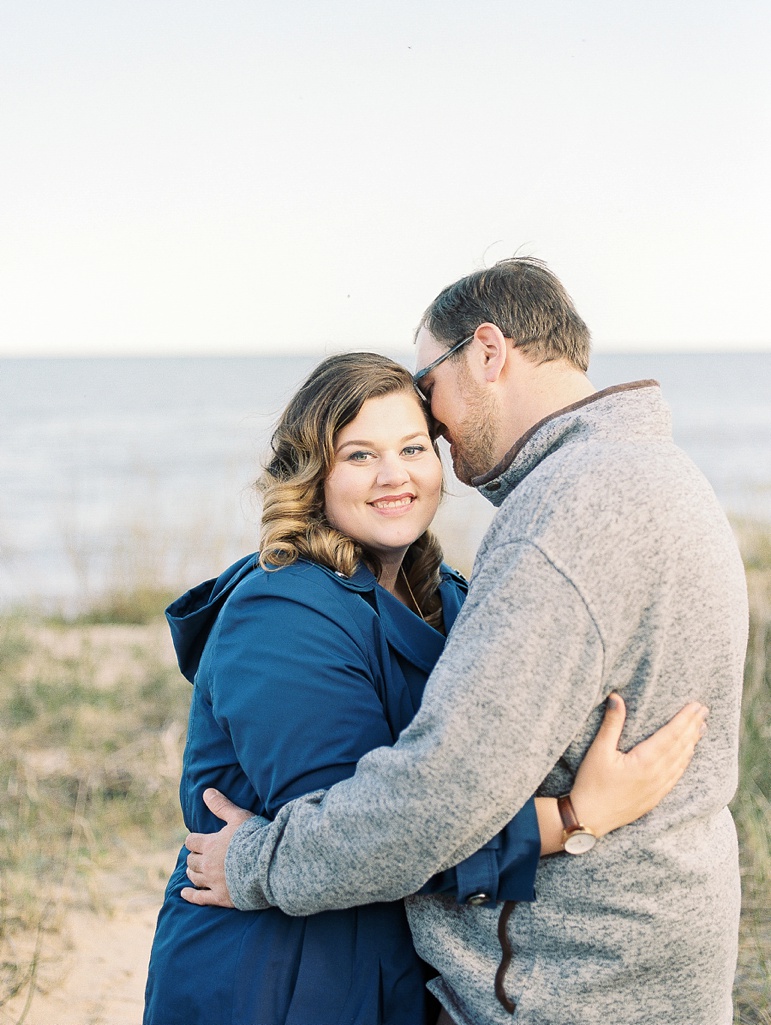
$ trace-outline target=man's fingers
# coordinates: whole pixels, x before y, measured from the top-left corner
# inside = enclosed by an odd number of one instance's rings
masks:
[[[206,895],[209,891],[195,889],[192,887],[186,887],[181,890],[180,896],[189,903],[202,905],[207,904]]]
[[[215,890],[204,888],[184,887],[180,893],[181,897],[189,903],[204,906],[213,906],[234,908],[234,906],[227,892],[219,889]]]
[[[252,812],[238,807],[216,789],[210,788],[203,793],[204,801],[209,809],[226,824],[216,833],[189,833],[185,840],[185,846],[190,852],[187,857],[187,875],[193,886],[182,889],[181,894],[186,901],[194,904],[233,907],[227,887],[224,864],[228,845],[231,838],[241,824],[253,816]]]
[[[204,844],[209,834],[193,833],[189,833],[184,842],[184,846],[191,852],[199,854],[203,853],[204,848]]]
[[[199,889],[191,887],[186,887],[181,890],[181,897],[190,903],[201,905],[212,905],[214,902],[212,892],[206,889]]]
[[[203,792],[203,800],[209,810],[219,818],[229,824],[240,824],[251,816],[251,813],[237,806],[219,791],[213,788],[209,788]]]
[[[208,886],[204,874],[200,871],[188,868],[186,873],[191,884],[198,890],[212,892],[212,888]]]
[[[205,802],[212,812],[227,823],[223,830],[231,826],[239,826],[253,816],[253,813],[237,806],[218,791],[211,789],[206,791],[203,796]],[[199,854],[205,853],[210,849],[213,838],[219,836],[219,833],[191,833],[185,838],[184,845],[189,851]]]

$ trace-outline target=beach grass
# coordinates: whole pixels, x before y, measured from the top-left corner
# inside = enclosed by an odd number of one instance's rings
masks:
[[[169,852],[168,870],[185,833],[178,806],[177,791],[190,691],[177,669],[161,612],[169,593],[150,588],[141,580],[133,586],[117,587],[73,618],[7,614],[0,622],[0,1024],[19,1025],[26,1012],[5,1018],[3,1008],[33,994],[46,955],[62,942],[68,906],[101,906],[97,875],[121,861],[148,859],[153,852]],[[743,705],[740,786],[733,805],[740,840],[743,892],[739,966],[735,994],[735,1022],[744,1025],[771,1025],[771,720],[771,531],[748,524],[736,524],[749,580],[751,620]]]
[[[771,531],[752,524],[737,524],[736,529],[746,566],[750,606],[750,631],[745,669],[740,750],[740,785],[732,806],[739,836],[743,892],[739,963],[737,975],[735,1021],[744,1025],[771,1025],[771,717],[768,712],[771,707]]]
[[[176,798],[190,690],[175,667],[164,624],[157,618],[151,625],[60,625],[16,616],[0,620],[0,954],[0,1022],[15,1021],[3,1017],[3,1007],[25,990],[31,995],[43,961],[51,963],[50,953],[61,943],[67,908],[100,907],[96,876],[119,862],[145,859],[156,850],[173,850],[185,835]]]

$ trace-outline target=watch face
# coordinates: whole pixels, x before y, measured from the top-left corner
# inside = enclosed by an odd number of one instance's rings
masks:
[[[592,849],[596,842],[596,838],[592,833],[580,831],[576,831],[567,838],[564,844],[564,850],[571,854],[582,854],[587,852]]]

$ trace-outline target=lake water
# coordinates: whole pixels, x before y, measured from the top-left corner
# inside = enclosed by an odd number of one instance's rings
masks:
[[[257,512],[249,489],[277,413],[319,358],[0,359],[0,606],[37,601],[49,607],[71,606],[100,592],[109,582],[147,578],[183,587],[215,573],[233,558],[256,547]],[[589,376],[597,387],[650,377],[659,380],[673,413],[675,439],[705,472],[728,514],[771,522],[771,353],[597,355],[593,358]],[[465,570],[492,512],[483,499],[456,483],[440,515],[439,529],[450,557]]]

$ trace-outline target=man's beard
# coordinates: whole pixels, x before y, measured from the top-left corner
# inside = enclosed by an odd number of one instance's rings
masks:
[[[473,479],[486,473],[495,465],[496,460],[495,456],[497,436],[497,410],[493,397],[485,396],[481,390],[475,388],[473,393],[466,392],[469,401],[470,413],[457,427],[451,436],[453,469],[458,479],[469,486]],[[470,374],[465,386],[470,389],[471,381]]]

